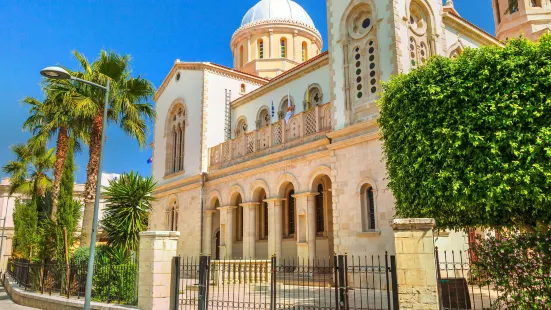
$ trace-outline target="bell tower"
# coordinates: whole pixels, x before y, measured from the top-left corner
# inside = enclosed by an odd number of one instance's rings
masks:
[[[537,41],[541,35],[551,30],[551,0],[517,0],[515,4],[509,8],[509,0],[492,0],[496,30],[496,35],[499,40],[504,40],[522,35],[527,38],[533,41]]]

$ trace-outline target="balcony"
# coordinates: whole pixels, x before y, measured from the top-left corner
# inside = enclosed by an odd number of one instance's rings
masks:
[[[293,116],[287,124],[282,120],[246,134],[240,137],[225,142],[209,149],[209,170],[221,168],[229,166],[255,158],[278,152],[295,146],[313,141],[325,136],[332,128],[331,119],[331,113],[332,103],[327,103],[315,107],[311,109]]]

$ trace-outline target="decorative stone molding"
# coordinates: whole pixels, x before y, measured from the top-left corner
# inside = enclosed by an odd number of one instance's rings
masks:
[[[268,19],[256,21],[242,26],[236,30],[232,36],[232,41],[243,31],[260,25],[279,24],[285,24],[302,27],[307,29],[311,31],[319,37],[321,45],[323,45],[323,42],[321,38],[321,33],[314,27],[305,23],[290,19],[272,18],[274,19]]]

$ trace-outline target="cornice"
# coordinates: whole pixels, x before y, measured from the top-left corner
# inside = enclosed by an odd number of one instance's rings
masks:
[[[223,76],[232,78],[241,81],[248,82],[255,85],[261,86],[266,84],[269,80],[229,68],[224,66],[207,62],[175,62],[171,70],[164,80],[154,96],[154,101],[157,101],[164,91],[178,70],[199,71],[205,71]]]
[[[452,27],[458,30],[463,30],[461,33],[474,40],[484,45],[494,45],[503,46],[503,44],[495,37],[481,29],[475,25],[462,18],[457,16],[452,13],[448,12],[444,12],[443,17],[443,21],[446,26]]]
[[[261,20],[250,23],[243,25],[236,30],[232,36],[231,40],[233,43],[234,38],[238,36],[242,31],[257,27],[262,25],[283,24],[301,27],[306,29],[312,32],[317,35],[319,39],[322,47],[323,46],[323,42],[321,34],[316,28],[312,26],[302,22],[290,19],[273,18],[275,19],[269,19]]]
[[[161,185],[156,187],[153,193],[153,196],[164,196],[171,193],[166,193],[173,190],[178,190],[182,188],[192,188],[200,186],[201,178],[201,174],[196,175],[179,180],[167,184]]]
[[[373,119],[368,121],[358,123],[338,130],[327,133],[327,137],[331,139],[335,139],[349,135],[353,134],[354,133],[366,130],[375,128],[378,126],[377,119]]]
[[[290,73],[282,73],[281,78],[277,77],[265,85],[235,100],[231,104],[232,108],[236,108],[262,96],[269,92],[282,87],[287,84],[303,76],[319,69],[329,64],[329,54],[325,53],[324,55],[305,65],[303,64],[296,66],[299,68],[297,70],[291,69],[286,72]]]

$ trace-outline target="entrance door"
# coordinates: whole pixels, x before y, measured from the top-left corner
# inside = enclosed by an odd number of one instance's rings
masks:
[[[219,229],[216,233],[215,238],[215,259],[218,260],[220,259],[220,231]]]

